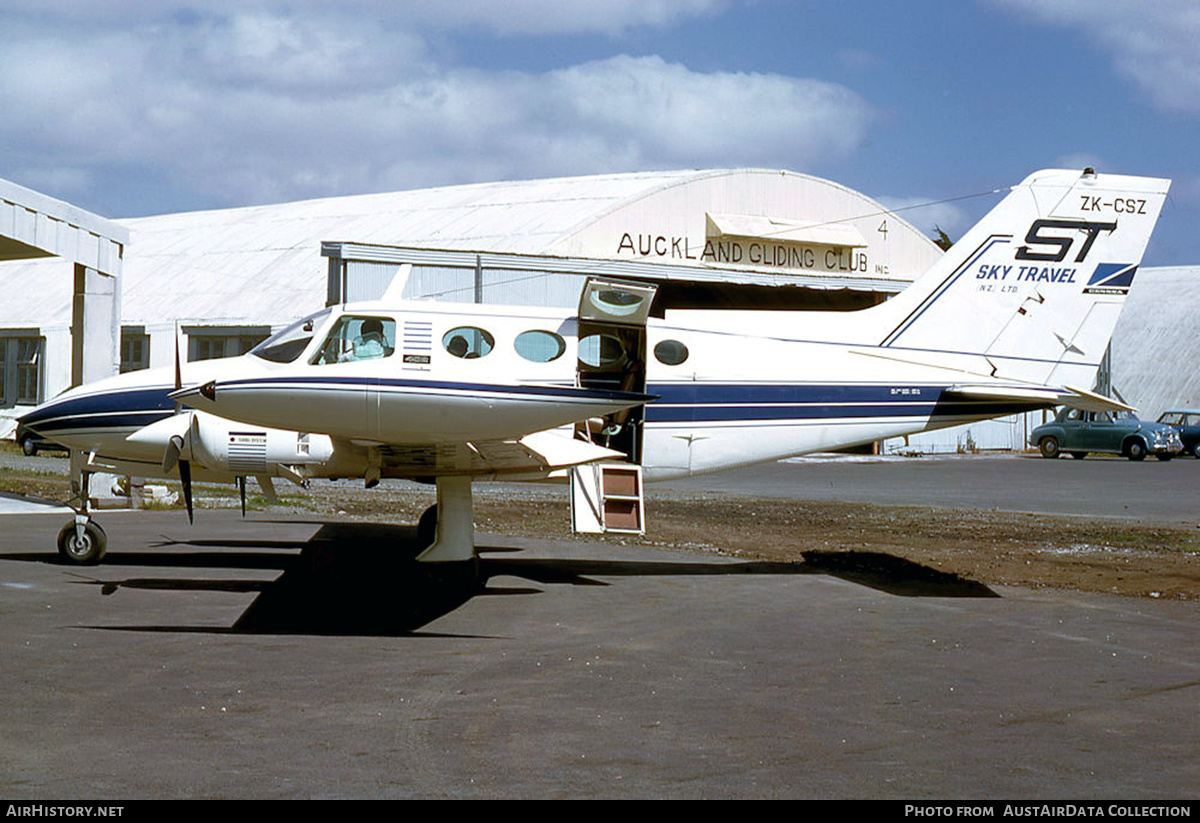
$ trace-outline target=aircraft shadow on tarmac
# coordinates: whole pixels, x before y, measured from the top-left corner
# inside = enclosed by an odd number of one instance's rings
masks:
[[[479,547],[479,566],[422,564],[413,559],[420,549],[412,526],[334,522],[324,523],[308,541],[224,539],[208,540],[162,540],[159,545],[173,550],[140,552],[110,551],[101,567],[81,573],[79,583],[97,586],[105,596],[126,588],[172,591],[260,592],[234,625],[226,629],[179,626],[107,626],[121,630],[379,636],[411,635],[477,596],[532,595],[544,591],[538,587],[502,585],[496,579],[514,577],[536,584],[608,586],[598,577],[740,575],[829,575],[898,596],[999,597],[987,586],[884,553],[854,551],[804,551],[802,562],[735,561],[647,561],[511,557],[520,549]],[[101,579],[104,571],[117,566],[282,570],[275,580],[200,579],[176,577]],[[50,561],[51,555],[9,554],[0,559]],[[213,549],[209,551],[178,551],[181,546]]]

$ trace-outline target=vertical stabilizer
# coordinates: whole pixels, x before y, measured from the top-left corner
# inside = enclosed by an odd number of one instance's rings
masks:
[[[886,304],[887,329],[880,345],[905,356],[921,358],[921,353],[982,358],[995,378],[1061,385],[1090,385],[1104,352],[1164,201],[1170,180],[1099,174],[1090,171],[1047,170],[1031,174],[908,289]]]

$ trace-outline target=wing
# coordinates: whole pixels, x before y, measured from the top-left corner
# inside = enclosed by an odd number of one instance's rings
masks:
[[[459,474],[478,477],[501,476],[511,479],[523,476],[543,477],[554,471],[588,463],[617,458],[625,458],[623,454],[573,437],[572,430],[568,427],[534,433],[517,439],[473,441],[437,444],[391,444],[380,446],[383,475],[399,477],[424,477]]]

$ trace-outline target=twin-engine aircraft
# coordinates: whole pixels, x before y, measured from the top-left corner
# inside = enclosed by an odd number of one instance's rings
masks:
[[[655,309],[653,285],[593,279],[585,286],[577,312],[539,308],[418,302],[345,304],[329,307],[276,334],[242,357],[188,364],[175,372],[135,372],[68,391],[22,418],[28,428],[72,448],[85,503],[59,536],[61,553],[77,562],[99,562],[105,537],[86,512],[86,476],[96,470],[181,477],[188,495],[191,477],[269,478],[362,477],[371,486],[383,476],[436,481],[438,502],[422,519],[425,562],[474,561],[471,481],[486,478],[540,479],[573,467],[613,461],[640,466],[649,482],[833,449],[1061,404],[1096,410],[1129,407],[1089,391],[1168,190],[1168,180],[1044,170],[1029,176],[910,287],[884,304],[852,312]]]

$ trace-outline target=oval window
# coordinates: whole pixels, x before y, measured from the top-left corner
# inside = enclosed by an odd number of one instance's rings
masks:
[[[591,292],[588,297],[596,308],[613,316],[626,316],[634,314],[644,301],[643,296],[621,289],[609,288]]]
[[[563,338],[555,333],[543,330],[531,330],[522,333],[515,338],[514,345],[517,352],[522,358],[532,362],[545,363],[553,361],[564,355],[566,348],[566,344]]]
[[[686,361],[689,355],[688,348],[682,342],[674,340],[665,340],[658,343],[654,349],[654,355],[660,362],[666,365],[673,366],[681,364]]]
[[[485,330],[475,327],[458,327],[447,332],[443,337],[442,343],[446,351],[454,356],[466,359],[476,359],[487,355],[494,346],[494,337]]]
[[[611,335],[593,334],[580,340],[578,346],[578,359],[588,366],[595,368],[604,367],[615,365],[623,361],[625,357],[624,349],[619,339]]]

